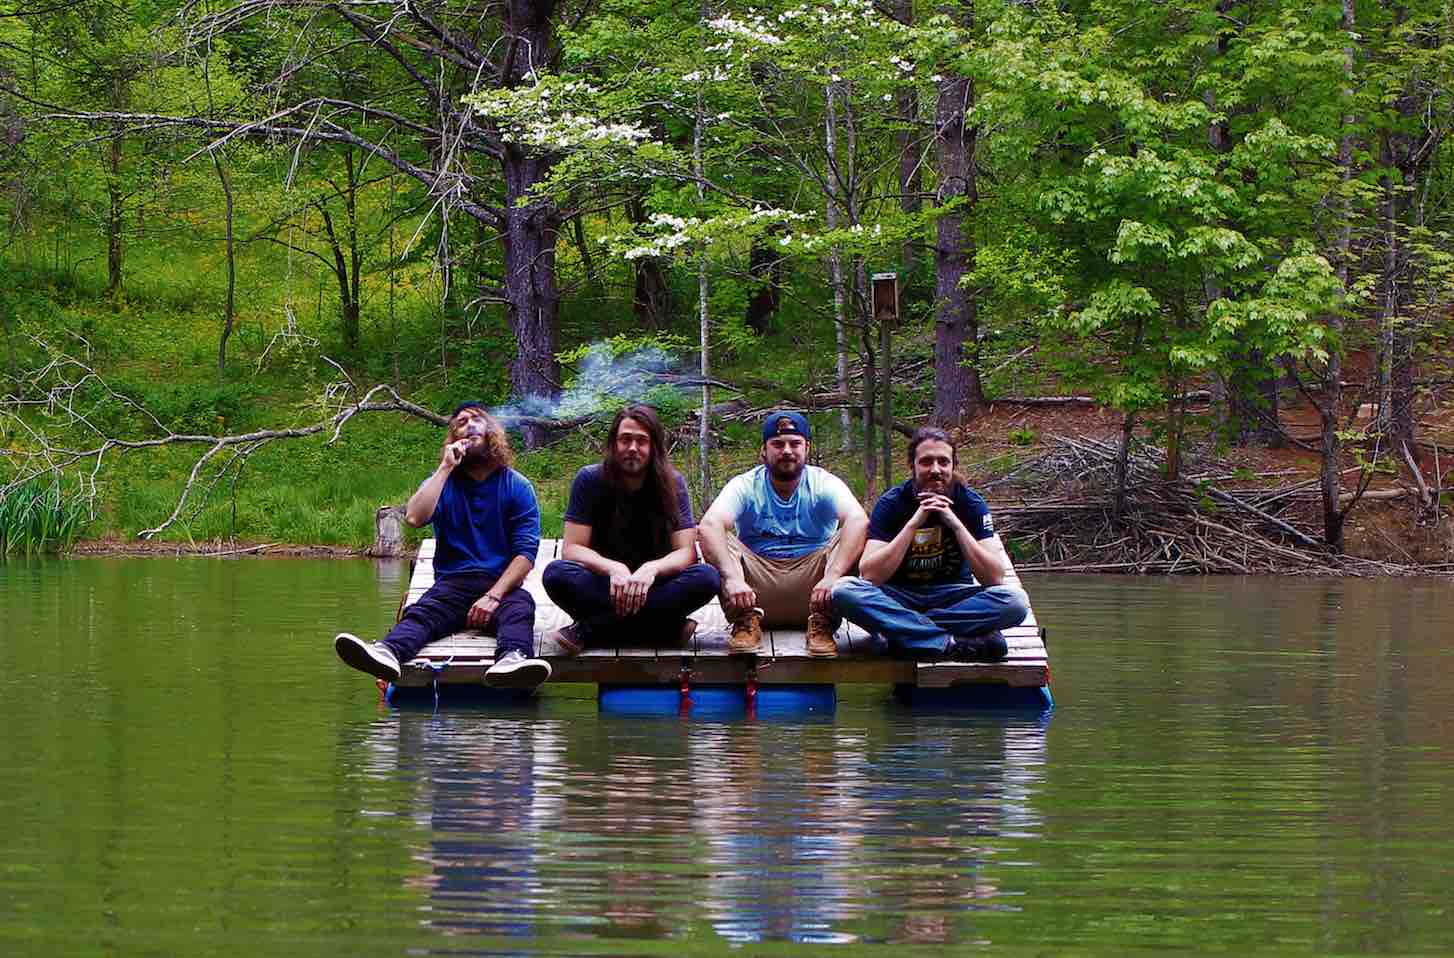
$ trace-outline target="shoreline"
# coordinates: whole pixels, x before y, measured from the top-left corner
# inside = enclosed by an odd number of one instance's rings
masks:
[[[366,549],[339,546],[286,543],[256,543],[243,541],[191,543],[108,538],[81,540],[57,556],[61,558],[231,558],[414,560],[418,551],[408,547],[397,557],[371,556]],[[1019,568],[1023,571],[1036,574],[1101,574],[1143,576],[1213,576],[1247,574],[1234,571],[1201,570],[1182,572],[1135,569],[1135,562],[1109,563],[1099,567],[1068,563],[1062,569],[1054,564],[1026,560]],[[1358,558],[1350,557],[1349,567],[1339,571],[1296,569],[1266,572],[1267,575],[1298,576],[1317,574],[1354,578],[1367,577],[1370,571],[1357,571]],[[1446,564],[1403,564],[1398,571],[1403,576],[1442,578],[1454,577],[1454,568]]]
[[[241,558],[330,558],[334,559],[363,558],[371,559],[384,558],[369,555],[367,549],[342,546],[255,542],[243,540],[191,543],[106,537],[78,541],[58,555],[63,558],[166,557]],[[416,549],[406,548],[396,559],[414,559]]]

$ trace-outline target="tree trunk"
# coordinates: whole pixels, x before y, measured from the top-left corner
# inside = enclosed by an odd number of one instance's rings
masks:
[[[344,153],[347,180],[344,199],[347,219],[347,238],[349,259],[348,284],[348,307],[344,313],[344,343],[350,349],[357,349],[361,340],[360,322],[361,306],[361,256],[358,240],[357,196],[359,171],[355,166],[352,148],[345,148]]]
[[[217,151],[212,151],[212,158],[223,190],[225,205],[225,252],[227,268],[227,288],[223,328],[219,337],[218,360],[218,373],[225,372],[227,344],[234,327],[235,317],[235,286],[236,276],[234,250],[234,205],[229,173]]]
[[[1278,373],[1267,362],[1263,352],[1255,349],[1243,350],[1237,349],[1232,358],[1241,366],[1230,378],[1227,384],[1227,419],[1234,445],[1244,446],[1254,443],[1271,448],[1281,445],[1282,435],[1278,427],[1280,412],[1280,398],[1277,385]]]
[[[1127,502],[1127,489],[1129,478],[1129,456],[1137,415],[1133,412],[1125,412],[1118,445],[1115,470],[1114,514],[1118,518],[1125,515]]]
[[[771,319],[780,307],[783,260],[772,234],[768,233],[753,241],[750,249],[748,269],[754,288],[746,308],[745,324],[760,336],[769,333]]]
[[[670,326],[670,290],[666,275],[667,260],[662,257],[643,256],[633,261],[634,284],[632,306],[638,324],[650,330],[663,330]],[[632,199],[625,204],[625,211],[629,221],[638,226],[646,222],[646,211],[640,199]]]
[[[939,424],[956,423],[977,412],[984,400],[978,365],[977,299],[961,282],[974,268],[976,252],[972,229],[966,229],[967,212],[972,212],[978,196],[974,156],[978,129],[965,124],[965,112],[973,105],[975,93],[971,77],[947,77],[939,82],[935,125],[939,170],[939,192],[936,200],[942,205],[963,199],[963,205],[938,219],[935,254],[936,282],[935,290],[936,326],[934,354],[935,394],[931,420]],[[965,18],[972,19],[973,5],[965,3]]]
[[[713,499],[710,454],[710,418],[711,412],[709,295],[710,291],[707,254],[704,248],[698,256],[698,308],[700,355],[699,372],[702,380],[701,407],[698,428],[698,447],[701,489],[699,501],[704,511]],[[693,170],[696,176],[696,194],[699,204],[705,200],[704,169],[704,156],[705,116],[702,87],[699,83],[697,91],[693,135]],[[699,26],[704,26],[709,17],[708,0],[699,0]]]
[[[863,361],[863,454],[865,485],[864,498],[869,501],[878,495],[878,451],[875,436],[877,393],[881,371],[887,388],[887,372],[878,361],[875,348],[871,310],[868,304],[868,287],[864,261],[858,257],[855,270],[853,300],[858,309]]]
[[[1340,345],[1329,350],[1323,372],[1322,387],[1318,410],[1320,422],[1320,490],[1322,498],[1325,542],[1334,553],[1343,552],[1345,514],[1340,503],[1341,481],[1340,464],[1341,456],[1340,417],[1342,401]],[[1353,206],[1349,189],[1354,176],[1354,116],[1346,113],[1342,118],[1343,133],[1340,142],[1338,163],[1343,190],[1341,205],[1342,224],[1338,235],[1336,271],[1344,290],[1348,289],[1352,251]],[[1342,24],[1346,38],[1344,61],[1345,85],[1341,92],[1346,102],[1352,101],[1354,80],[1355,0],[1342,0]],[[1341,339],[1344,323],[1340,313],[1334,312],[1327,317],[1326,323],[1335,345]]]
[[[581,258],[583,270],[588,283],[596,283],[598,279],[593,257],[583,230],[582,216],[578,214],[572,218],[573,237],[576,245],[578,254]]]
[[[847,451],[852,445],[851,413],[848,407],[848,341],[846,325],[846,305],[845,282],[840,249],[836,244],[829,251],[830,284],[833,290],[836,356],[835,361],[835,381],[838,392],[842,394],[845,404],[840,410],[840,450]],[[825,87],[825,144],[828,161],[828,193],[826,208],[827,225],[830,231],[839,229],[842,188],[837,155],[837,124],[836,85],[831,82]]]
[[[124,138],[119,126],[113,129],[108,145],[107,191],[108,195],[107,235],[108,293],[114,295],[120,292],[123,286],[124,230],[124,196],[121,186],[121,162],[123,154]]]
[[[320,199],[315,204],[322,216],[325,230],[333,257],[332,273],[340,295],[340,328],[344,343],[351,349],[358,344],[359,306],[354,294],[355,286],[351,280],[348,260],[335,228],[332,218],[325,203]],[[321,291],[320,287],[320,312],[321,308]]]
[[[559,209],[552,201],[535,196],[526,201],[533,188],[547,177],[555,158],[530,155],[513,145],[505,146],[502,163],[505,184],[504,227],[501,233],[505,266],[504,289],[508,320],[518,342],[517,358],[511,365],[511,387],[515,397],[556,396],[560,389],[560,374],[557,360],[560,297],[556,277],[556,245],[561,218]],[[504,22],[506,44],[501,84],[509,89],[525,83],[533,72],[552,69],[554,46],[552,18],[557,0],[509,0]],[[544,428],[534,426],[524,429],[524,446],[531,449],[544,441]]]

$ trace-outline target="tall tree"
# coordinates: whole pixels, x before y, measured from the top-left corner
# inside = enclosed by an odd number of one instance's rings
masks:
[[[967,282],[975,267],[976,245],[973,228],[973,213],[978,199],[977,146],[980,128],[965,118],[975,107],[975,81],[962,66],[948,63],[938,84],[935,123],[935,140],[938,154],[936,203],[944,209],[936,224],[935,265],[935,395],[931,418],[938,423],[953,423],[977,412],[984,402],[978,359],[978,302]],[[966,35],[973,29],[975,0],[961,0],[952,18]]]

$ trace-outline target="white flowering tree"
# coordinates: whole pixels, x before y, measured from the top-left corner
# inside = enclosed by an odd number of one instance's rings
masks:
[[[838,379],[846,400],[848,356],[856,352],[866,372],[861,406],[872,409],[880,382],[876,338],[867,298],[868,263],[897,263],[904,242],[922,239],[938,210],[907,212],[899,201],[903,143],[923,162],[934,141],[931,128],[897,112],[900,91],[910,85],[931,103],[943,78],[935,73],[959,36],[949,19],[926,19],[921,27],[900,23],[866,0],[838,0],[832,3],[721,5],[692,23],[679,11],[646,16],[634,5],[607,6],[578,32],[565,37],[564,73],[536,75],[530,85],[486,92],[469,100],[488,122],[525,148],[554,151],[559,157],[539,191],[559,204],[588,193],[602,206],[628,194],[641,200],[647,213],[630,231],[605,236],[611,251],[629,260],[712,257],[716,271],[755,278],[750,264],[792,259],[829,264],[839,331]],[[872,448],[873,417],[865,416],[865,448]],[[695,157],[687,136],[701,129],[701,149]]]

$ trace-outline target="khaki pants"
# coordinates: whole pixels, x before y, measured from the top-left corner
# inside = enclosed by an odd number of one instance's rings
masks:
[[[729,532],[727,546],[734,561],[740,562],[747,585],[757,593],[757,605],[764,610],[764,627],[806,629],[811,589],[824,577],[831,555],[838,545],[840,537],[837,532],[821,549],[795,558],[777,559],[760,556],[744,546],[734,534]]]

